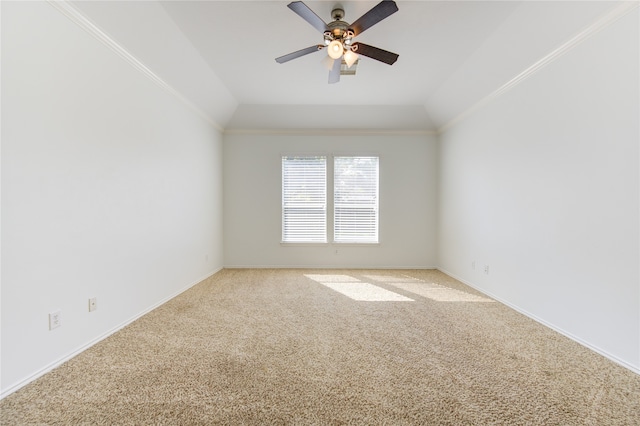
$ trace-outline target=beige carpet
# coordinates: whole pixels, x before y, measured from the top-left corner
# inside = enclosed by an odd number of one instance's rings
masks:
[[[43,424],[192,425],[228,424],[485,425],[640,425],[640,377],[437,271],[291,270],[224,270],[193,288],[0,402],[0,420],[3,425]]]

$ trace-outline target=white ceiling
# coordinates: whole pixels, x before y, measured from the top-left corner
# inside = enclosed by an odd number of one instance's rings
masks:
[[[355,76],[343,76],[338,84],[327,84],[328,72],[320,62],[326,53],[322,50],[280,65],[274,61],[276,57],[322,42],[322,34],[287,7],[288,1],[197,1],[123,2],[78,2],[74,3],[90,20],[225,129],[306,128],[332,128],[436,130],[454,119],[584,29],[618,4],[610,1],[397,1],[399,11],[361,34],[356,40],[400,54],[398,61],[392,66],[362,57]],[[345,20],[352,23],[378,1],[332,1],[305,1],[324,21],[330,21],[331,10],[339,3],[345,11]]]

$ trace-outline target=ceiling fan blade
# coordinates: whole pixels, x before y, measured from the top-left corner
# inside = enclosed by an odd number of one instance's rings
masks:
[[[398,11],[398,7],[394,1],[388,0],[383,0],[367,12],[353,23],[352,23],[350,27],[354,32],[355,36],[356,36],[372,26]]]
[[[296,13],[314,27],[323,33],[328,29],[327,24],[304,3],[301,1],[295,1],[288,4],[289,8]]]
[[[328,80],[329,84],[331,84],[339,82],[340,78],[341,65],[342,61],[341,59],[335,59],[333,65],[333,66],[329,74],[329,78]]]
[[[321,50],[325,46],[321,45],[315,45],[307,48],[296,51],[282,56],[275,59],[277,63],[284,63],[302,56]]]
[[[385,63],[391,65],[395,63],[400,55],[368,45],[361,43],[357,42],[353,44],[351,50],[360,55],[366,56],[371,58]]]

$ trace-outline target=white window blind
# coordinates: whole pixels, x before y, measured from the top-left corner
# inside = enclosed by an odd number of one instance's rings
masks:
[[[282,242],[326,242],[326,156],[310,156],[302,157],[282,156]]]
[[[334,157],[334,242],[378,243],[378,193],[379,157],[348,157]]]

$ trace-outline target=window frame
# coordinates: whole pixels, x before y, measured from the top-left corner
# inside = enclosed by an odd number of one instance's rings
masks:
[[[332,186],[332,217],[333,221],[332,226],[332,240],[334,244],[345,245],[345,244],[358,245],[380,244],[380,156],[376,154],[350,154],[334,154],[332,163],[333,167]],[[347,239],[341,240],[336,237],[336,223],[338,203],[336,201],[336,181],[337,183],[336,174],[337,172],[336,163],[337,158],[376,158],[375,173],[375,200],[373,209],[375,220],[375,233],[374,240],[365,239],[361,240],[355,239]],[[360,208],[366,208],[364,203]]]
[[[308,244],[315,245],[328,243],[328,203],[329,199],[328,188],[328,173],[329,156],[325,154],[307,153],[309,154],[283,154],[280,156],[281,160],[281,244]],[[306,240],[286,239],[285,233],[287,228],[286,223],[286,218],[287,204],[285,190],[285,160],[286,158],[295,159],[293,158],[303,159],[320,158],[324,160],[324,174],[323,178],[324,202],[321,209],[324,217],[324,222],[323,239],[313,240],[313,237]],[[289,208],[295,208],[293,206]]]
[[[338,245],[342,247],[349,246],[359,247],[364,246],[375,246],[381,244],[381,208],[380,197],[381,199],[380,171],[382,167],[382,156],[376,152],[338,152],[332,153],[312,151],[313,152],[296,152],[284,152],[280,153],[281,175],[281,239],[280,244],[284,246],[305,246]],[[374,157],[378,159],[377,182],[377,219],[376,228],[377,237],[376,241],[336,241],[335,234],[335,157]],[[284,234],[285,219],[284,212],[284,178],[283,161],[285,157],[296,157],[300,158],[309,157],[324,157],[325,161],[325,207],[324,211],[325,217],[325,237],[324,241],[284,241]]]

